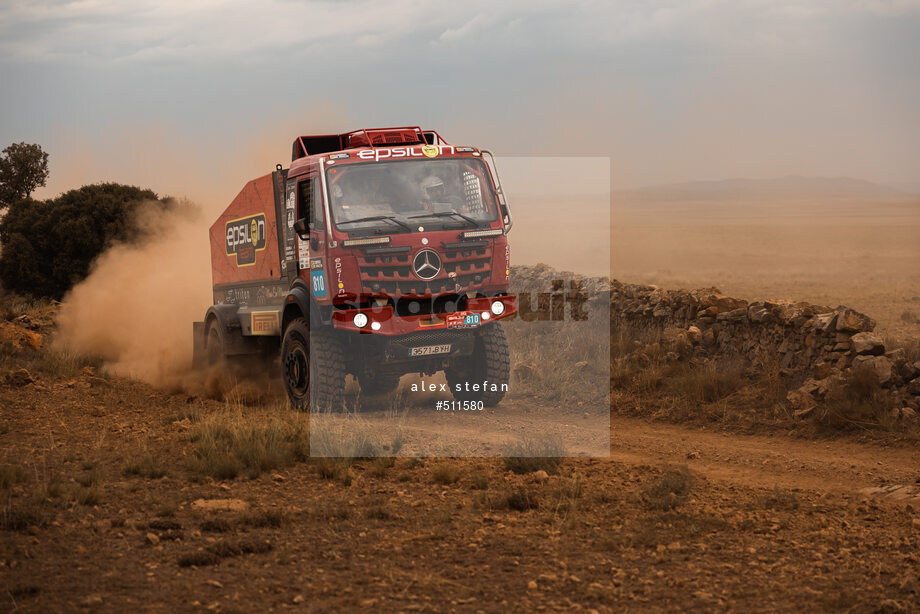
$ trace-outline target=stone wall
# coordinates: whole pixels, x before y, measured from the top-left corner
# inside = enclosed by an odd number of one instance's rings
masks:
[[[793,301],[747,301],[726,296],[715,288],[692,290],[665,290],[655,286],[630,284],[604,278],[584,278],[582,286],[595,301],[600,295],[606,300],[608,287],[611,312],[611,332],[615,334],[617,325],[624,324],[682,331],[696,356],[713,357],[732,355],[759,369],[778,368],[787,379],[791,389],[789,400],[798,411],[805,413],[835,384],[845,380],[855,367],[875,372],[879,382],[891,395],[893,403],[907,413],[920,411],[920,361],[910,361],[902,349],[887,349],[881,337],[874,333],[875,321],[866,315],[844,306],[833,308]],[[569,272],[558,272],[543,264],[532,267],[513,267],[512,288],[516,293],[552,288],[553,280],[563,279],[566,289],[577,276]]]
[[[611,317],[614,328],[618,322],[684,330],[699,354],[734,354],[758,367],[776,367],[798,387],[790,393],[789,400],[799,411],[806,412],[836,383],[846,378],[854,368],[869,369],[877,375],[880,384],[891,391],[894,403],[913,411],[920,410],[920,362],[909,362],[903,349],[886,350],[883,340],[873,332],[876,322],[866,315],[844,306],[830,308],[802,302],[784,301],[762,301],[752,302],[725,296],[714,288],[695,290],[665,290],[654,286],[629,284],[613,280],[611,284]]]

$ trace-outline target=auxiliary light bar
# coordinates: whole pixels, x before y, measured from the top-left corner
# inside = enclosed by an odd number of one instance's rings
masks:
[[[379,237],[355,239],[347,239],[342,241],[342,245],[345,247],[369,245],[373,245],[386,244],[390,243],[391,239],[388,235],[387,236]]]
[[[483,230],[467,231],[462,233],[461,236],[463,239],[474,238],[486,237],[499,236],[504,233],[504,229],[490,229],[488,230]]]

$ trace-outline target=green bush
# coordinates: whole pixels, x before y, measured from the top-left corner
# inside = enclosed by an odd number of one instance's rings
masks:
[[[170,199],[159,200],[152,190],[112,183],[90,185],[69,191],[53,199],[38,201],[27,198],[13,203],[0,222],[0,241],[4,245],[0,257],[0,281],[6,289],[25,294],[61,299],[70,288],[88,275],[92,262],[113,242],[133,242],[143,237],[149,230],[137,226],[137,213],[145,207],[172,209],[176,203]]]

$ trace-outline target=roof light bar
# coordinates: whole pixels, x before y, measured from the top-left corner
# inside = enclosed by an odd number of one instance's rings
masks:
[[[503,229],[488,229],[490,230],[485,230],[467,231],[462,233],[461,236],[464,239],[498,236],[502,235],[504,233]]]
[[[345,247],[369,245],[373,245],[386,244],[390,243],[391,239],[388,235],[387,236],[379,237],[355,239],[347,239],[342,241],[342,245]]]

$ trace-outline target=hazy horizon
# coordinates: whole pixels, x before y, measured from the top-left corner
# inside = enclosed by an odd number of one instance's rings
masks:
[[[191,199],[213,209],[229,201],[246,181],[289,161],[290,144],[297,135],[392,125],[417,125],[438,130],[451,142],[489,148],[501,155],[603,156],[611,159],[611,188],[617,190],[703,179],[786,176],[851,177],[891,186],[920,184],[920,77],[912,59],[920,56],[920,2],[875,0],[628,2],[514,2],[417,3],[406,0],[350,3],[222,0],[195,3],[164,0],[134,2],[43,0],[0,5],[1,145],[21,141],[40,143],[51,156],[51,178],[38,196],[49,196],[89,182],[120,181]]]

